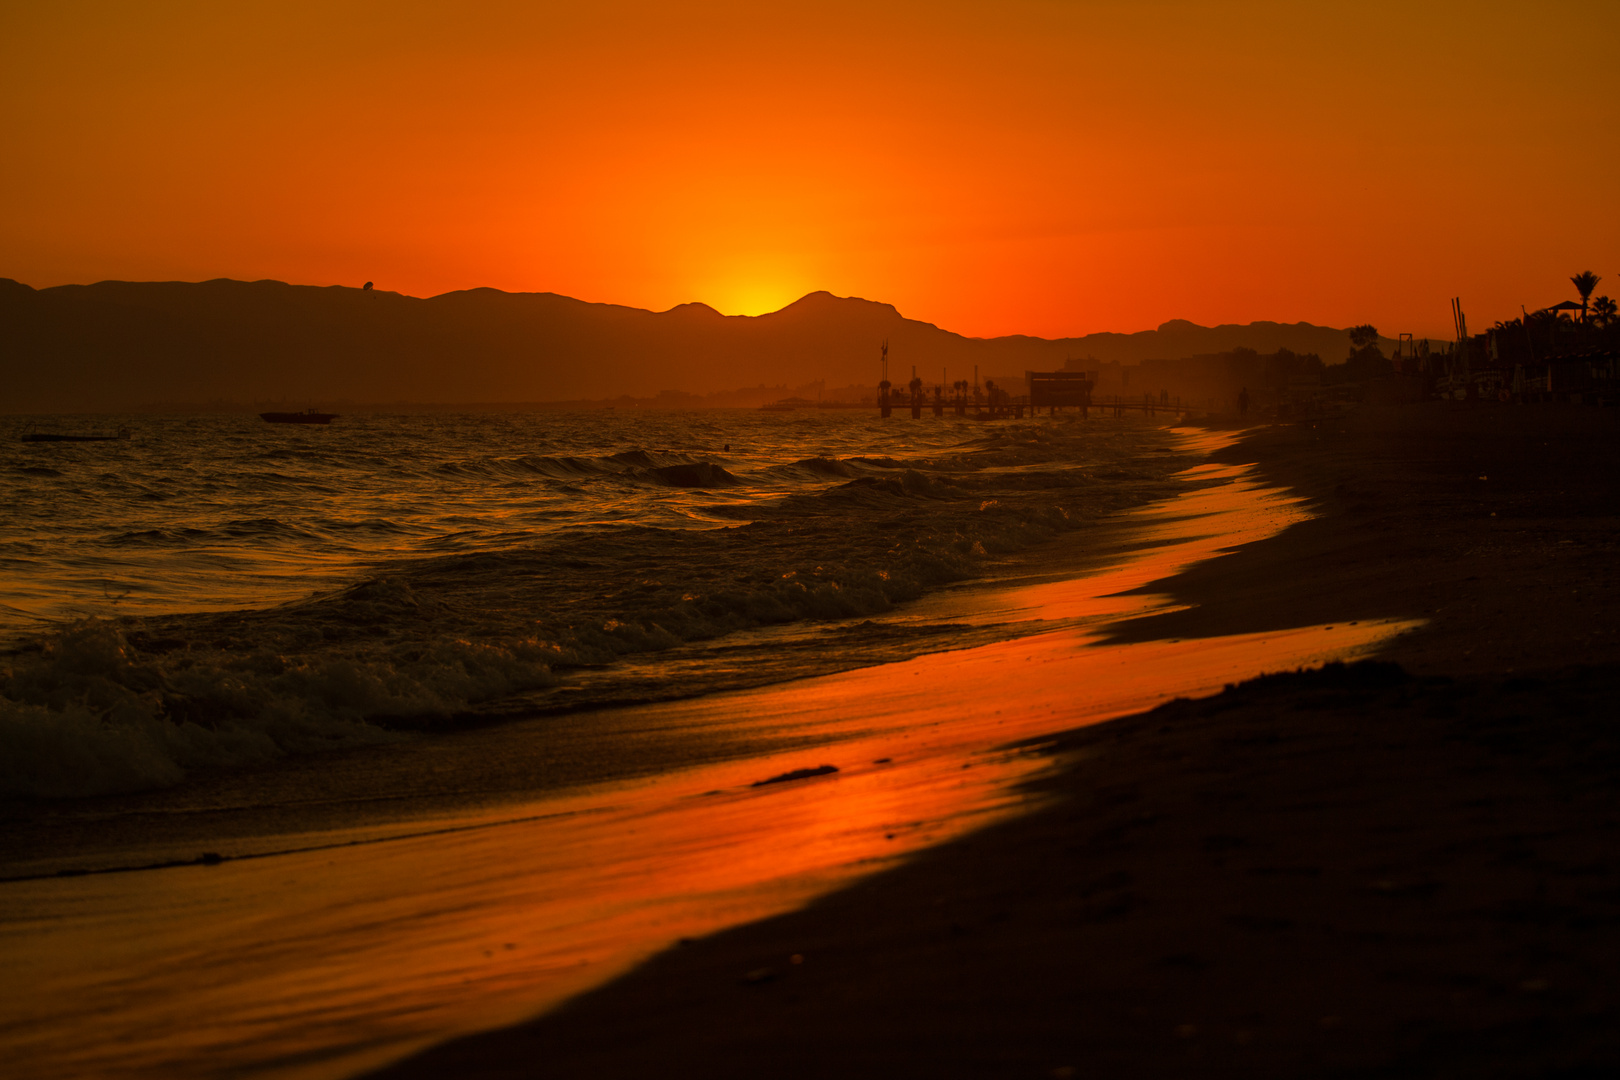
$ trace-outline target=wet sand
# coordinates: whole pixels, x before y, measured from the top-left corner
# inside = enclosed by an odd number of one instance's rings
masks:
[[[1616,590],[1620,583],[1620,440],[1614,415],[1596,410],[1420,407],[1365,410],[1342,418],[1255,431],[1224,458],[1258,461],[1263,475],[1309,496],[1321,516],[1153,586],[1192,606],[1120,626],[1114,640],[1144,642],[1385,619],[1424,619],[1422,628],[1385,642],[1383,661],[1265,679],[1045,741],[1061,770],[1031,782],[1045,807],[953,841],[793,912],[679,946],[534,1022],[444,1045],[387,1070],[384,1076],[883,1075],[1011,1076],[1240,1075],[1601,1076],[1620,1066],[1620,863],[1620,742],[1611,719],[1620,670]]]

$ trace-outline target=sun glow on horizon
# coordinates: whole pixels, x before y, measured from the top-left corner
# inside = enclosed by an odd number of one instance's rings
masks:
[[[778,265],[763,263],[751,268],[720,274],[698,280],[693,288],[695,298],[727,316],[758,316],[774,312],[790,305],[804,296],[824,287],[807,275],[797,273]]]
[[[727,316],[760,316],[781,310],[812,290],[808,289],[798,291],[776,287],[765,283],[748,282],[728,289],[718,289],[712,294],[714,299],[702,301]]]
[[[1517,5],[1482,0],[1462,19],[1395,2],[1313,7],[1272,0],[1129,5],[1105,0],[960,0],[745,8],[739,0],[608,0],[593,8],[478,0],[454,9],[375,2],[150,9],[96,1],[0,14],[0,115],[14,167],[0,172],[0,275],[42,286],[112,279],[366,282],[420,297],[485,285],[660,310],[696,300],[731,315],[764,315],[816,290],[869,298],[965,335],[1127,333],[1180,317],[1203,325],[1271,319],[1450,336],[1449,297],[1460,296],[1476,326],[1568,297],[1568,276],[1588,267],[1613,282],[1620,227],[1609,193],[1620,186],[1620,147],[1602,134],[1620,125],[1620,4],[1561,0],[1559,18],[1528,20]]]

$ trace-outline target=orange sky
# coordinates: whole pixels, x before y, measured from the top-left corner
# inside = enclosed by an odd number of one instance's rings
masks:
[[[9,3],[0,8],[0,273],[38,286],[105,279],[277,278],[302,283],[363,283],[423,296],[482,284],[656,308],[701,299],[728,313],[763,313],[817,288],[891,302],[905,314],[966,333],[1063,335],[1148,328],[1173,317],[1204,323],[1293,320],[1450,336],[1449,296],[1460,295],[1474,328],[1573,295],[1567,277],[1588,267],[1605,278],[1597,292],[1620,296],[1620,3],[1348,3],[1336,5],[1057,0],[802,3],[326,3]]]

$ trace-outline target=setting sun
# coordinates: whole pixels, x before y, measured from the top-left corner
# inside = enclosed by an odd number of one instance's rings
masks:
[[[757,276],[746,274],[715,278],[697,283],[695,294],[724,315],[757,316],[781,309],[814,289],[809,281],[801,280],[785,283],[784,275],[778,272],[761,271]]]

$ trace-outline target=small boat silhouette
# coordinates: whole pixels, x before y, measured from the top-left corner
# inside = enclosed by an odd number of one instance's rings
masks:
[[[259,414],[262,419],[269,423],[292,424],[329,424],[338,414],[317,412],[311,408],[301,412],[265,412]]]

